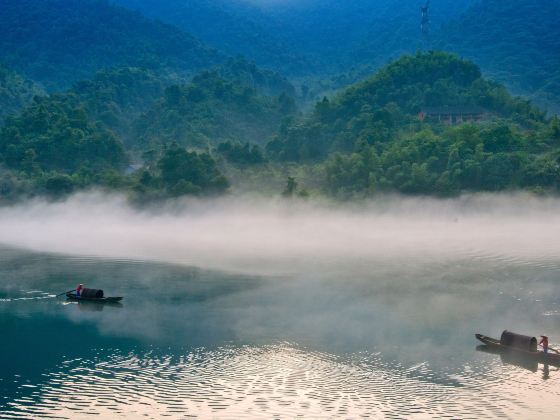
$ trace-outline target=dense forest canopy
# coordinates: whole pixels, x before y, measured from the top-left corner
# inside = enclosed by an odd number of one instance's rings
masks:
[[[414,56],[406,56],[385,67],[370,78],[349,88],[331,100],[325,98],[317,104],[313,113],[307,118],[284,126],[276,139],[267,145],[269,152],[280,160],[296,160],[319,159],[334,151],[350,151],[364,142],[370,144],[390,141],[402,131],[412,129],[418,121],[418,114],[428,107],[479,107],[496,117],[507,118],[513,122],[529,127],[544,121],[544,114],[525,101],[512,98],[503,86],[483,79],[480,70],[475,64],[446,53],[433,52]]]
[[[557,189],[560,173],[558,119],[547,120],[545,114],[524,100],[511,97],[503,86],[482,78],[480,69],[471,62],[446,53],[432,52],[402,58],[380,70],[375,76],[348,89],[333,99],[319,102],[310,116],[283,126],[277,138],[266,146],[272,159],[301,162],[327,159],[325,187],[332,194],[344,197],[350,195],[366,196],[379,191],[397,191],[405,193],[446,195],[469,191],[495,191],[513,188],[539,187]],[[422,120],[422,111],[437,106],[443,113],[476,108],[484,120],[469,121],[450,126],[447,116],[444,120]]]
[[[139,119],[136,125],[136,137],[141,146],[146,147],[175,142],[187,146],[203,148],[209,145],[228,140],[249,141],[262,144],[267,141],[271,133],[275,132],[284,118],[293,114],[296,110],[293,98],[284,93],[276,97],[268,97],[261,95],[249,86],[226,81],[216,72],[206,72],[194,78],[189,85],[174,85],[167,88],[163,98],[148,112]]]
[[[175,78],[147,69],[126,67],[115,69],[103,70],[99,72],[90,80],[76,82],[72,88],[63,95],[78,106],[83,107],[91,119],[96,121],[103,126],[119,134],[124,142],[130,141],[133,122],[144,112],[150,109],[153,105],[163,94],[166,87],[176,82]]]
[[[42,94],[41,89],[33,82],[24,78],[20,75],[0,64],[0,124],[7,116],[17,114],[24,106],[30,103],[34,96]]]
[[[292,83],[284,76],[277,72],[259,67],[253,62],[248,61],[242,57],[238,56],[234,58],[231,58],[225,63],[216,69],[220,77],[226,80],[250,87],[262,94],[272,96],[284,94],[293,97],[297,95],[296,89]]]
[[[159,198],[183,194],[214,193],[226,190],[228,185],[210,154],[187,151],[177,144],[202,149],[220,145],[215,153],[228,162],[238,165],[259,163],[265,160],[260,148],[248,145],[247,141],[264,144],[277,129],[283,118],[296,112],[293,86],[274,72],[264,71],[241,59],[232,59],[213,70],[200,73],[188,83],[168,72],[134,67],[100,70],[92,79],[78,82],[66,92],[36,98],[20,115],[9,118],[0,132],[0,163],[31,184],[26,188],[32,193],[50,192],[56,194],[94,185],[128,190],[147,197]],[[170,164],[162,166],[157,162],[169,160],[171,155],[184,160],[173,160],[183,169],[191,163],[200,168],[184,179],[170,181]],[[126,166],[131,161],[140,161],[145,167],[141,177],[127,175]],[[2,184],[12,194],[17,183],[12,176]],[[277,92],[276,96],[266,96],[260,91]],[[201,175],[209,170],[212,174]]]
[[[8,119],[0,134],[0,155],[4,163],[9,167],[31,173],[37,170],[51,170],[69,173],[77,171],[80,167],[85,166],[95,169],[104,168],[117,168],[126,162],[123,147],[110,132],[91,122],[83,107],[76,107],[66,96],[47,98],[36,97],[34,101],[20,116]]]

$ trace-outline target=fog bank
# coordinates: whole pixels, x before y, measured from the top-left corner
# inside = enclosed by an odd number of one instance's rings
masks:
[[[187,199],[174,202],[156,210],[142,211],[129,206],[123,197],[98,193],[81,193],[59,203],[50,203],[38,200],[0,209],[0,244],[37,251],[113,258],[146,260],[185,264],[206,268],[256,274],[286,274],[322,270],[344,270],[348,267],[370,269],[380,260],[392,259],[437,261],[450,259],[499,257],[520,260],[545,260],[560,257],[560,199],[540,198],[528,195],[476,195],[450,200],[386,197],[358,205],[257,199],[249,197],[201,200]]]

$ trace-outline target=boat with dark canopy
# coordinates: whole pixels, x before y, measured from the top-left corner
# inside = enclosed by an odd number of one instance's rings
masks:
[[[124,297],[105,297],[103,290],[99,289],[95,289],[83,288],[79,296],[74,292],[70,292],[66,293],[67,298],[71,300],[80,301],[94,302],[103,303],[113,303],[120,302]]]
[[[505,330],[502,334],[500,340],[496,339],[480,334],[475,334],[476,338],[483,343],[490,349],[499,352],[505,352],[518,355],[522,357],[534,360],[540,363],[557,366],[560,366],[560,354],[551,352],[554,350],[549,349],[548,354],[538,350],[538,346],[537,339],[534,337],[522,335]]]

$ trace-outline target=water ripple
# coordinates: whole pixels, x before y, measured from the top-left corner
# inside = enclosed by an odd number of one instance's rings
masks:
[[[560,389],[549,387],[539,374],[534,375],[507,365],[495,364],[495,355],[483,355],[478,366],[467,365],[448,375],[432,370],[427,363],[405,366],[384,362],[378,354],[362,353],[346,358],[310,351],[287,344],[259,347],[227,347],[212,351],[203,349],[178,356],[128,353],[108,353],[89,360],[67,360],[38,388],[22,385],[21,389],[28,392],[0,407],[1,418],[80,418],[94,415],[101,418],[162,418],[182,419],[191,417],[206,418],[341,418],[369,417],[374,418],[480,418],[521,417],[551,414],[560,409]]]

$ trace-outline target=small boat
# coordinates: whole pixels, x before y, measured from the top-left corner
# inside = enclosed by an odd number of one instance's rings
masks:
[[[114,303],[119,302],[124,298],[122,297],[100,297],[102,298],[94,297],[88,297],[78,296],[74,293],[66,293],[67,298],[71,300],[80,301],[94,302],[103,303]]]
[[[537,350],[537,341],[535,337],[530,337],[512,333],[506,330],[502,334],[502,338],[499,340],[480,334],[475,334],[476,338],[487,346],[491,350],[498,352],[507,352],[511,354],[519,355],[521,357],[533,360],[540,363],[557,366],[560,366],[560,354],[552,353],[550,348],[548,354]]]
[[[83,288],[79,296],[73,291],[67,292],[66,295],[68,299],[78,301],[96,302],[101,303],[115,303],[120,301],[124,298],[120,297],[105,297],[103,290],[97,289]]]

